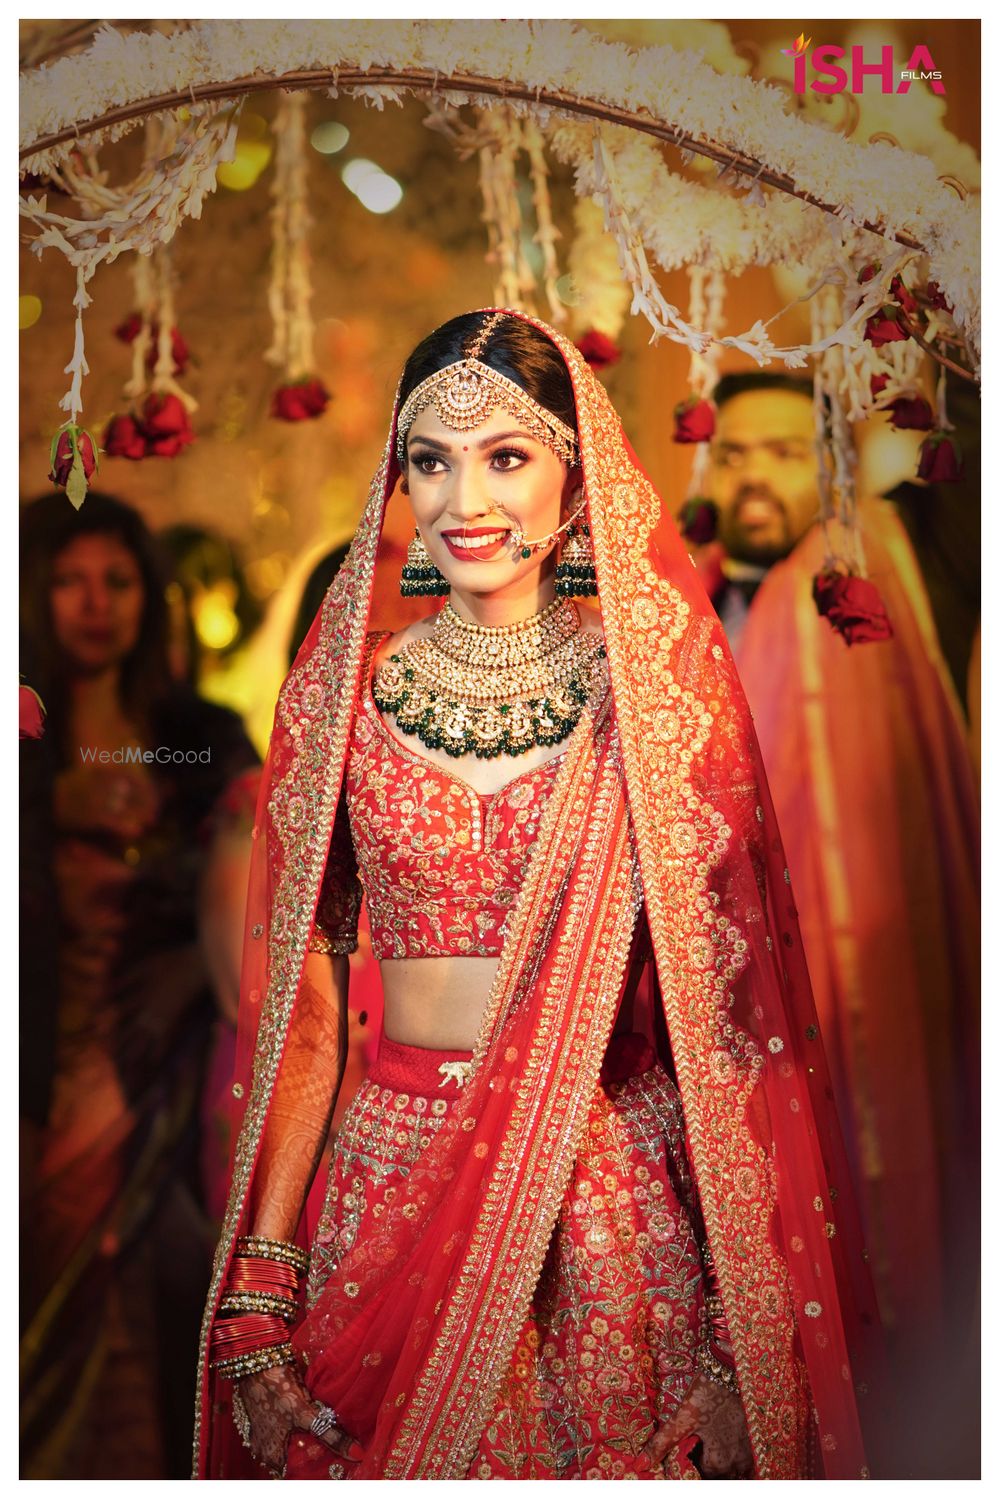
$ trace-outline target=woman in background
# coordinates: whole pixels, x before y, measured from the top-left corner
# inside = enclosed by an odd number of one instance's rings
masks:
[[[32,940],[55,946],[56,1014],[29,1016],[28,1051],[52,1058],[43,1102],[26,1128],[31,1147],[23,1188],[22,1472],[30,1478],[158,1478],[181,1475],[189,1420],[181,1394],[196,1344],[199,1283],[211,1244],[196,1185],[196,1106],[211,1012],[206,972],[197,947],[194,903],[205,821],[222,787],[256,757],[235,716],[202,700],[170,675],[163,565],[152,537],[137,512],[118,500],[91,491],[79,513],[60,495],[47,496],[24,508],[21,539],[23,612],[51,757],[48,785],[39,790],[52,830],[50,845],[24,849],[25,861],[45,863],[56,902]]]

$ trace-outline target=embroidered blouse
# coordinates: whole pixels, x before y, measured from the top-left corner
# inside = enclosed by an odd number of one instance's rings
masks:
[[[335,822],[310,950],[341,953],[355,950],[361,886],[367,899],[374,957],[378,959],[447,956],[498,956],[548,797],[566,751],[510,781],[495,793],[483,795],[457,776],[414,752],[391,730],[372,701],[371,682],[378,637],[370,643],[345,771],[345,789]]]

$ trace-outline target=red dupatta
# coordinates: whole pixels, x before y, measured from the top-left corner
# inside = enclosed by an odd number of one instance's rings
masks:
[[[809,1476],[811,1435],[826,1477],[860,1477],[865,1471],[851,1364],[875,1315],[781,848],[749,714],[724,636],[677,532],[660,526],[660,505],[601,386],[569,341],[528,318],[558,346],[573,381],[612,692],[595,691],[561,766],[513,919],[463,1098],[372,1235],[346,1256],[296,1335],[312,1394],[332,1405],[366,1451],[356,1477],[463,1478],[489,1414],[533,1292],[581,1137],[618,1004],[636,916],[645,901],[695,1177],[734,1348],[758,1478]],[[340,788],[373,592],[376,553],[387,498],[395,484],[394,423],[354,544],[281,691],[258,814],[243,979],[244,1052],[236,1083],[247,1102],[205,1322],[196,1449],[200,1476],[218,1475],[208,1406],[207,1341],[235,1236],[246,1231],[254,1167],[303,967]]]

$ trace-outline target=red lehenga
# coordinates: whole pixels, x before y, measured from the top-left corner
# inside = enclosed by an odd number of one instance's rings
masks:
[[[345,1122],[315,1245],[309,1307],[294,1337],[311,1394],[332,1406],[365,1453],[349,1477],[409,1478],[682,1476],[683,1451],[654,1472],[641,1451],[656,1422],[676,1407],[694,1372],[703,1288],[697,1238],[706,1237],[727,1319],[757,1478],[866,1476],[857,1397],[869,1403],[866,1362],[876,1317],[777,830],[748,711],[723,634],[676,531],[652,543],[661,508],[599,383],[567,339],[537,323],[562,352],[573,382],[611,686],[595,691],[552,776],[528,866],[506,923],[502,957],[464,1088],[432,1089],[411,1049],[386,1047]],[[243,1041],[234,1090],[245,1104],[229,1204],[206,1313],[195,1446],[199,1477],[241,1474],[225,1385],[208,1374],[207,1343],[236,1236],[249,1230],[254,1168],[316,918],[359,700],[384,508],[397,480],[392,434],[353,545],[281,691],[257,819],[243,986]],[[382,1151],[380,1185],[345,1210],[352,1164],[372,1155],[372,1138]],[[305,1443],[289,1461],[288,1475],[326,1476],[330,1457]],[[403,1119],[387,1145],[387,1102]]]

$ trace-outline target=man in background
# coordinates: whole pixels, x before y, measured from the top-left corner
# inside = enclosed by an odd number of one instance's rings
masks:
[[[718,409],[709,494],[717,505],[722,572],[709,587],[732,644],[757,730],[781,829],[819,1016],[865,1220],[868,1243],[907,1435],[898,1445],[912,1476],[960,1476],[968,1413],[959,1407],[943,1420],[942,1389],[957,1387],[975,1407],[974,1310],[963,1299],[978,1273],[978,805],[963,713],[942,655],[920,569],[895,507],[885,499],[862,501],[858,512],[870,579],[880,592],[892,627],[892,638],[849,644],[815,608],[812,579],[824,566],[811,383],[782,374],[724,376],[713,395]]]

